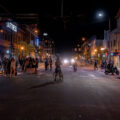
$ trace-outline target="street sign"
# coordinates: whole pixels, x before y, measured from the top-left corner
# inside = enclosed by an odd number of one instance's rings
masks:
[[[6,22],[6,27],[10,29],[15,32],[17,32],[17,26],[10,22]]]

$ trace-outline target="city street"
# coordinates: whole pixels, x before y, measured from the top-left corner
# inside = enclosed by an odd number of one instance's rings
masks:
[[[32,1],[28,0],[1,0],[0,3],[0,120],[120,120],[120,6],[119,1],[95,1],[75,0],[77,1],[57,0],[36,0]],[[56,81],[56,74],[60,75],[59,79],[59,75]]]
[[[16,77],[11,80],[4,77],[0,77],[0,120],[120,120],[120,80],[115,76],[109,75],[105,77],[104,72],[98,71],[94,71],[90,69],[84,68],[79,68],[77,72],[73,72],[72,68],[70,67],[63,68],[64,80],[60,81],[54,82],[53,77],[53,72],[44,72],[44,70],[39,70],[38,74],[28,75],[30,74],[20,74]]]

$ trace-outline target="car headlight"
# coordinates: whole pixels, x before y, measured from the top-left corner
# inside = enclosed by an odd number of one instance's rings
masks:
[[[64,61],[64,64],[68,64],[69,62],[66,58]]]
[[[71,63],[74,63],[76,61],[73,59],[71,59]]]

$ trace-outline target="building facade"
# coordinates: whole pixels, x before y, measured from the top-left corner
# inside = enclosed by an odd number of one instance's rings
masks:
[[[115,66],[120,67],[120,8],[119,10],[116,18],[117,22],[117,27],[115,29],[110,32],[110,43],[111,55],[111,59],[114,63]]]
[[[1,57],[8,56],[12,53],[13,53],[13,55],[17,54],[19,48],[18,47],[19,41],[23,41],[24,37],[24,33],[22,29],[19,28],[17,23],[12,21],[6,21],[8,22],[3,22],[0,27],[0,55]]]
[[[105,52],[105,50],[103,46],[103,39],[97,39],[97,37],[95,36],[91,38],[90,39],[90,44],[89,42],[90,48],[90,53],[91,59],[92,61],[97,60],[100,62],[104,59],[106,59]]]
[[[4,20],[0,25],[0,56],[1,58],[5,57],[16,56],[20,55],[22,51],[21,50],[21,46],[25,48],[24,50],[28,51],[28,45],[31,44],[34,46],[36,45],[35,41],[36,41],[37,38],[38,40],[38,35],[27,25],[22,26],[19,24],[10,19],[9,19]],[[3,19],[1,18],[0,18],[1,20]]]

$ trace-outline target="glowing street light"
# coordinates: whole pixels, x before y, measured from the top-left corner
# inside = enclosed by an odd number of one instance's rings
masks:
[[[21,48],[22,52],[24,49],[23,45]]]
[[[33,31],[37,34],[38,34],[38,30]]]
[[[82,41],[85,41],[87,39],[84,37],[82,37]]]
[[[97,49],[93,50],[96,52],[97,52]]]
[[[10,50],[6,50],[6,53],[9,54],[10,52]]]
[[[106,49],[104,48],[99,49],[102,51]]]
[[[43,33],[43,36],[48,36],[48,33]]]
[[[1,28],[0,33],[3,33],[5,31],[2,29]]]
[[[71,59],[71,63],[74,63],[76,61],[73,59]]]
[[[22,54],[23,57],[23,52],[24,48],[25,47],[21,46]]]

